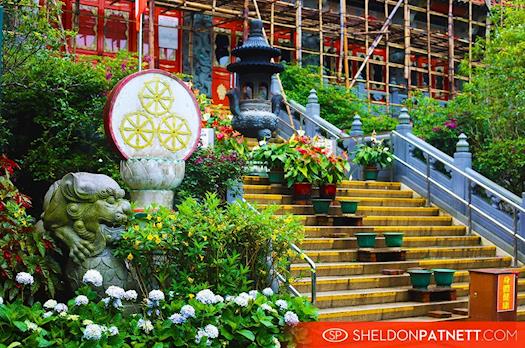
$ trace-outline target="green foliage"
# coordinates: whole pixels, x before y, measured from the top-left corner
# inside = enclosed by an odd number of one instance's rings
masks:
[[[267,296],[260,293],[241,294],[225,301],[222,297],[216,300],[217,295],[208,292],[210,302],[199,300],[200,296],[189,300],[163,295],[163,299],[152,300],[153,296],[143,299],[142,304],[128,309],[128,316],[123,313],[121,303],[127,300],[108,296],[107,305],[87,285],[76,293],[85,297],[83,302],[77,302],[78,298],[69,300],[66,310],[62,304],[44,303],[45,309],[39,302],[29,307],[18,302],[0,305],[0,347],[44,347],[57,346],[69,348],[84,347],[227,347],[277,347],[279,342],[291,342],[292,336],[288,329],[295,323],[290,320],[291,315],[303,322],[317,319],[317,310],[304,298],[294,298],[267,293]]]
[[[250,154],[250,159],[254,161],[259,162],[266,166],[270,170],[282,170],[286,161],[287,156],[289,156],[291,149],[288,143],[284,142],[285,143],[270,143],[255,147]]]
[[[190,197],[177,207],[177,213],[163,208],[153,208],[148,210],[146,219],[133,219],[123,237],[117,250],[117,255],[128,258],[139,275],[139,281],[144,282],[144,289],[157,284],[165,288],[171,286],[176,293],[199,290],[207,286],[221,293],[233,293],[237,291],[245,291],[253,286],[260,288],[267,286],[269,280],[267,258],[271,252],[274,268],[283,274],[287,274],[289,244],[298,242],[302,236],[302,227],[293,216],[274,216],[275,208],[261,209],[260,213],[251,209],[246,203],[237,203],[223,206],[217,196],[208,194],[201,204]]]
[[[19,168],[16,164],[3,155],[0,159],[0,206],[0,296],[10,301],[18,299],[32,303],[35,297],[47,295],[54,296],[60,271],[58,264],[51,258],[52,254],[57,254],[58,250],[46,232],[35,230],[33,218],[26,213],[26,209],[32,205],[29,198],[18,191],[11,179],[14,169]],[[18,272],[24,272],[34,274],[34,282],[27,286],[22,286],[15,281]]]
[[[354,157],[353,162],[360,165],[367,167],[377,167],[384,168],[390,166],[393,162],[393,155],[391,150],[388,145],[384,144],[384,140],[377,141],[375,137],[372,137],[371,141],[357,145],[354,153]]]
[[[321,85],[319,80],[318,67],[310,66],[302,68],[297,65],[287,65],[281,76],[282,83],[288,99],[291,99],[305,105],[311,89],[316,89],[319,102],[321,106],[321,117],[325,119],[341,129],[346,130],[350,129],[355,114],[359,114],[363,123],[363,129],[366,134],[370,134],[374,129],[378,132],[393,130],[398,121],[388,116],[382,115],[378,108],[373,106],[369,109],[368,101],[363,99],[359,99],[352,91],[340,86],[328,84]]]
[[[211,192],[216,193],[224,202],[228,188],[234,188],[242,179],[242,177],[245,173],[245,160],[234,150],[229,150],[224,147],[218,146],[211,148],[200,148],[192,154],[190,158],[186,161],[185,177],[181,185],[175,191],[179,201],[187,197],[193,197],[197,199],[201,199],[205,197],[206,193]]]

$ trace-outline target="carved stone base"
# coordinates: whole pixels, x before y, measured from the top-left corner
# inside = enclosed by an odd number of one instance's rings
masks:
[[[135,203],[138,208],[144,208],[148,207],[153,204],[170,208],[173,206],[174,192],[170,190],[130,190],[130,196],[131,200]]]

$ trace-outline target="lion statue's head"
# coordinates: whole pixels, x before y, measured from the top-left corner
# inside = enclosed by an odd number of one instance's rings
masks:
[[[107,231],[112,228],[122,226],[126,223],[128,215],[132,212],[130,203],[124,199],[124,192],[114,180],[105,175],[81,172],[66,174],[63,178],[52,185],[44,197],[44,212],[42,216],[43,227],[64,244],[70,256],[74,262],[81,264],[86,258],[98,255],[103,251],[106,245]]]

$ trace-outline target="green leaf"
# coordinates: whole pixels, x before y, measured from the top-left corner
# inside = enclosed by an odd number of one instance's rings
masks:
[[[253,341],[255,340],[255,336],[253,332],[249,330],[245,329],[237,331],[240,334],[251,341]]]

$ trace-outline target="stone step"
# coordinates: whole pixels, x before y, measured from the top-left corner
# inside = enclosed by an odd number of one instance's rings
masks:
[[[372,197],[395,198],[413,198],[413,191],[409,190],[379,189],[353,188],[337,188],[337,198],[348,197]],[[271,184],[273,185],[243,185],[244,194],[273,194],[290,195],[292,191],[291,188],[288,188],[281,185]],[[315,189],[313,192],[313,197],[317,196]]]
[[[380,206],[376,207],[372,206],[359,206],[356,214],[367,216],[439,216],[439,209],[434,207],[384,207]],[[281,204],[275,214],[285,214],[308,215],[314,214],[314,210],[312,205],[303,205]],[[329,211],[329,215],[341,215],[343,214],[339,206],[332,205]],[[268,207],[268,205],[260,204],[259,207],[262,208]]]
[[[429,311],[440,310],[450,311],[454,308],[461,307],[467,307],[469,301],[465,298],[458,298],[458,300],[427,303],[411,302],[406,302],[386,303],[366,305],[330,308],[319,309],[319,321],[375,321],[397,319],[402,318],[422,316],[426,315]]]
[[[525,321],[525,305],[522,305],[517,308],[517,320],[520,321]]]
[[[348,180],[344,180],[336,186],[339,188],[352,188],[375,189],[379,189],[400,190],[401,186],[400,182],[393,182],[371,181]],[[253,176],[244,176],[243,181],[244,185],[261,185],[265,186],[270,185],[269,181],[267,177]],[[287,186],[285,185],[279,185],[282,186]]]
[[[465,226],[305,226],[304,231],[306,236],[314,238],[321,237],[331,237],[337,234],[337,237],[353,237],[354,233],[363,232],[375,232],[379,233],[386,232],[404,232],[406,237],[433,236],[464,236],[466,232]]]
[[[432,236],[426,237],[403,237],[403,247],[430,247],[435,246],[439,247],[452,246],[474,246],[480,244],[481,238],[478,236],[472,235],[474,236],[446,236],[436,237]],[[342,237],[334,238],[328,237],[316,238],[306,237],[300,244],[300,248],[310,250],[335,249],[352,249],[357,248],[357,241],[355,237]],[[376,240],[376,246],[380,248],[386,247],[384,238],[379,234]]]
[[[457,247],[433,247],[411,248],[402,248],[407,251],[406,256],[407,260],[415,260],[427,258],[454,258],[496,256],[496,246],[459,246]],[[357,249],[331,249],[329,250],[303,250],[303,252],[311,258],[315,262],[349,262],[356,261],[357,257]]]
[[[416,216],[418,217],[410,216],[367,216],[363,218],[363,225],[368,226],[446,226],[452,224],[452,217],[448,216]]]
[[[348,276],[326,276],[317,278],[317,291],[321,292],[324,291],[350,290],[379,288],[396,287],[405,287],[410,285],[410,277],[408,273],[398,275],[387,275],[379,274]],[[307,292],[311,291],[311,281],[310,277],[294,279],[291,283],[299,292]],[[468,270],[458,270],[454,275],[454,284],[464,283],[468,285],[469,279],[469,274]],[[519,291],[525,291],[525,278],[518,279]],[[525,276],[525,268],[520,268],[520,277]]]
[[[425,198],[392,198],[370,197],[338,197],[334,203],[334,206],[340,206],[338,199],[341,200],[356,200],[360,202],[360,205],[367,206],[382,206],[405,207],[417,207],[425,205]],[[245,193],[244,198],[249,201],[261,204],[292,204],[293,202],[292,195],[291,195],[256,193]]]
[[[494,257],[466,258],[440,259],[433,259],[387,262],[334,262],[316,263],[318,277],[327,276],[342,276],[373,274],[378,274],[384,269],[394,268],[406,270],[410,268],[420,267],[425,268],[449,268],[459,270],[474,268],[492,268],[509,267],[513,258],[509,256],[498,256]],[[296,263],[291,265],[291,269],[292,277],[305,277],[310,275],[310,268],[308,264],[304,263]]]
[[[423,316],[411,317],[385,320],[385,321],[394,322],[428,322],[461,321],[468,321],[469,318],[468,315],[460,315],[452,313],[452,316],[449,318],[436,318],[429,316],[425,315]]]

